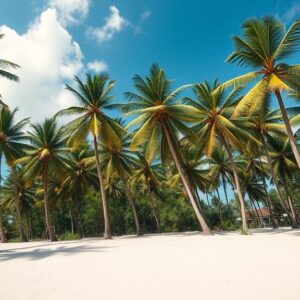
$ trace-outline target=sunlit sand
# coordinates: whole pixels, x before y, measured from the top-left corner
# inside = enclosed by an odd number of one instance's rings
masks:
[[[282,229],[275,231],[263,229],[255,232],[250,236],[242,236],[237,233],[216,234],[208,237],[195,232],[189,233],[150,235],[139,238],[129,236],[116,238],[112,240],[88,239],[77,241],[51,243],[47,242],[37,242],[0,245],[0,276],[1,280],[0,299],[7,300],[52,300],[69,299],[75,300],[106,299],[126,300],[165,299],[278,299],[300,300],[299,282],[300,278],[300,262],[299,258],[300,240],[300,230],[293,230]]]

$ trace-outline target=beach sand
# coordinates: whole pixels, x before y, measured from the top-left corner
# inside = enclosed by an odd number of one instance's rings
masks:
[[[111,240],[93,239],[84,239],[79,241],[59,242],[39,242],[8,244],[0,244],[0,300],[88,300],[92,299],[115,300],[181,299],[192,300],[215,299],[300,300],[300,230],[281,229],[276,231],[262,229],[254,231],[251,236],[243,236],[238,233],[219,233],[212,236],[207,236],[194,232],[171,234],[147,235],[139,238],[131,236],[118,237]]]

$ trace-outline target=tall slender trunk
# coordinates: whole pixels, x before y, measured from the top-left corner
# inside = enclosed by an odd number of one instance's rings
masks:
[[[19,187],[17,182],[17,178],[16,169],[14,168],[12,168],[12,173],[13,181],[15,188],[15,196],[14,200],[16,209],[18,226],[19,230],[19,234],[22,242],[28,242],[28,240],[29,240],[24,227],[22,217],[21,210],[21,206],[19,194]]]
[[[72,202],[74,203],[74,207],[75,211],[74,210],[75,216],[75,221],[78,232],[81,238],[84,237],[84,232],[81,220],[80,212],[79,203],[77,196],[76,196],[72,198]]]
[[[167,141],[170,150],[175,164],[180,176],[193,208],[200,225],[202,227],[203,233],[207,235],[211,234],[211,231],[205,221],[205,220],[200,211],[197,204],[197,201],[191,188],[191,185],[184,169],[183,168],[182,163],[175,149],[174,143],[168,128],[167,124],[163,124],[163,128]]]
[[[266,155],[268,164],[275,187],[279,196],[280,201],[282,206],[286,212],[288,214],[291,221],[293,224],[293,219],[289,210],[286,204],[286,201],[283,196],[280,190],[279,184],[277,178],[277,177],[274,172],[270,156],[266,142],[263,133],[260,133],[260,138],[263,145],[263,148]]]
[[[275,220],[274,215],[274,207],[270,198],[269,194],[267,190],[267,187],[265,178],[261,173],[260,177],[262,181],[263,185],[263,188],[266,195],[266,203],[269,210],[272,227],[273,229],[277,229],[278,227],[278,226]],[[258,158],[260,163],[262,164],[261,158],[260,155],[257,155]],[[256,177],[257,175],[255,171]]]
[[[299,228],[299,225],[297,221],[297,217],[295,212],[294,207],[291,196],[288,190],[288,188],[284,177],[282,180],[283,186],[285,190],[287,196],[289,208],[290,208],[292,220],[292,227],[295,228]]]
[[[46,222],[47,230],[49,235],[50,241],[57,241],[57,239],[56,237],[51,223],[49,206],[48,191],[48,182],[49,184],[48,177],[48,161],[45,161],[45,162],[42,179],[43,183],[44,193],[44,205]]]
[[[218,197],[220,207],[219,205],[218,209],[220,217],[221,225],[223,226],[224,223],[222,211],[222,202],[220,196],[220,194],[218,188],[216,188],[217,195]]]
[[[229,146],[223,136],[222,135],[221,139],[224,146],[226,150],[230,161],[234,176],[235,186],[236,192],[238,196],[240,203],[241,208],[242,224],[241,233],[247,235],[248,233],[248,226],[246,216],[246,207],[245,203],[244,198],[241,191],[240,182],[238,176],[236,165],[235,163],[230,149]]]
[[[253,205],[257,218],[258,225],[262,227],[262,225],[260,217],[260,212],[259,214],[260,210],[258,206],[258,210],[255,203],[256,202],[255,199],[253,199],[248,193],[249,197],[249,198]]]
[[[225,179],[223,174],[221,175],[223,188],[224,192],[227,205],[229,208],[229,204],[227,192]]]
[[[109,217],[107,205],[107,201],[105,189],[102,175],[101,170],[98,147],[98,143],[96,135],[94,135],[93,139],[94,143],[94,147],[96,164],[99,182],[103,208],[104,224],[104,239],[111,239],[111,235]]]
[[[152,210],[156,225],[157,229],[157,233],[159,233],[161,232],[160,227],[160,221],[159,210],[157,208],[155,198],[151,189],[149,182],[146,177],[147,184],[147,188],[150,196],[150,201]],[[158,213],[155,211],[158,210]]]
[[[288,136],[291,146],[293,153],[297,163],[299,170],[300,168],[300,155],[298,151],[294,136],[289,120],[284,104],[282,99],[281,94],[279,89],[276,89],[275,92],[279,105],[283,119],[287,132]]]
[[[1,204],[0,207],[0,237],[1,241],[0,242],[2,243],[6,243],[7,241],[7,240],[5,232],[4,226]],[[2,179],[1,166],[2,158],[2,154],[0,151],[0,192],[1,190],[1,183]]]
[[[124,178],[122,178],[124,184],[126,197],[130,204],[134,217],[135,224],[136,228],[136,232],[137,236],[139,236],[143,235],[140,224],[138,216],[134,202],[131,196],[131,194],[129,190],[128,191],[128,187],[127,180]]]
[[[255,210],[253,206],[253,202],[251,200],[249,201],[251,210],[249,209],[247,209],[250,216],[253,217],[253,220],[256,225],[259,226],[258,216],[257,215]]]
[[[73,214],[71,208],[69,208],[70,219],[71,233],[74,234],[74,219]]]

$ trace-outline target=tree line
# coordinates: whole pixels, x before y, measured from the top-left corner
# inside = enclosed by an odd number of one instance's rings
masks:
[[[63,233],[67,231],[77,232],[80,236],[97,234],[103,229],[104,238],[111,238],[112,234],[130,233],[134,230],[138,236],[144,232],[201,229],[204,234],[211,234],[213,228],[232,229],[239,225],[236,217],[240,216],[242,234],[248,234],[247,210],[254,212],[255,225],[260,226],[259,208],[261,203],[269,209],[271,222],[274,229],[281,224],[299,225],[299,106],[286,107],[285,98],[300,99],[300,65],[290,65],[285,61],[300,48],[300,19],[296,20],[289,29],[285,31],[284,24],[272,17],[246,20],[242,26],[243,36],[233,36],[234,50],[225,61],[253,70],[247,73],[224,82],[203,82],[181,86],[174,89],[163,68],[156,64],[152,65],[147,76],[134,75],[132,91],[124,93],[125,103],[115,103],[113,93],[115,82],[106,73],[94,74],[87,73],[84,79],[75,76],[74,83],[66,86],[67,90],[77,98],[78,105],[64,109],[42,123],[31,124],[28,118],[16,123],[15,116],[17,111],[2,101],[0,115],[0,160],[4,158],[10,170],[1,183],[0,216],[0,230],[1,242],[7,242],[6,231],[10,229],[12,237],[18,235],[22,241],[37,237],[47,237],[52,241],[57,240],[57,232]],[[19,68],[17,64],[0,59],[0,76],[17,81],[18,77],[12,73],[12,68]],[[62,126],[58,126],[58,119],[65,120],[64,116],[72,116],[72,120]],[[234,192],[233,199],[229,199],[227,191],[230,186]],[[273,98],[277,100],[279,109],[275,108],[270,104]],[[122,118],[116,118],[109,111],[117,112]],[[207,195],[206,199],[201,199],[201,195]],[[192,96],[186,96],[185,90]]]

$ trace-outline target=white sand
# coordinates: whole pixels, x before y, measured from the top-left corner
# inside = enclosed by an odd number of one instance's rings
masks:
[[[261,230],[249,236],[242,236],[236,233],[218,234],[208,237],[197,233],[167,234],[147,236],[141,238],[129,237],[116,238],[112,240],[88,239],[77,242],[38,242],[0,245],[0,300],[88,300],[93,299],[114,300],[142,300],[155,299],[174,300],[179,299],[192,300],[215,299],[300,300],[300,231],[282,229],[277,231]]]

